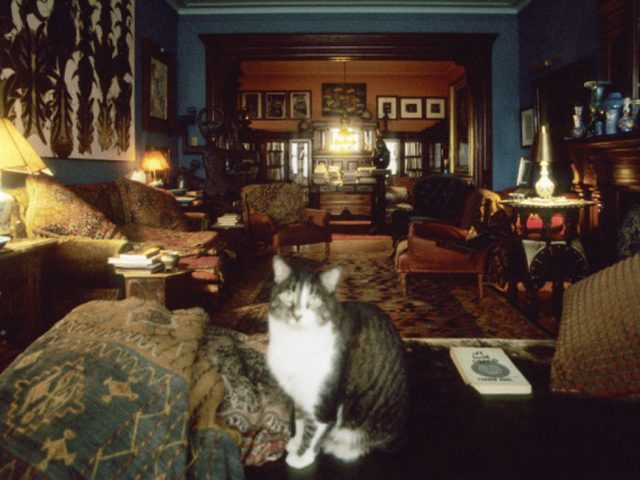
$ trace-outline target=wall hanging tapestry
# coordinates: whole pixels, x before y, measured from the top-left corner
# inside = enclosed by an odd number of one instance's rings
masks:
[[[10,118],[22,132],[39,154],[44,157],[134,161],[135,152],[134,93],[134,22],[135,0],[51,0],[34,2],[11,0],[0,4],[0,117]]]

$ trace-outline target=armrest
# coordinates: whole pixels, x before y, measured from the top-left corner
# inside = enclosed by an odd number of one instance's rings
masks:
[[[306,208],[306,212],[309,216],[311,221],[315,224],[324,227],[328,227],[329,225],[330,213],[326,210],[314,209]]]
[[[275,223],[268,214],[259,212],[250,212],[249,217],[249,231],[253,240],[256,241],[262,241],[271,242],[271,239],[277,230]]]
[[[132,245],[127,240],[99,240],[80,237],[67,237],[59,239],[50,258],[45,263],[45,275],[48,280],[52,278],[88,282],[103,282],[108,283],[112,275],[112,268],[107,262],[108,258],[131,249]]]
[[[426,221],[418,221],[410,223],[408,237],[419,237],[436,241],[447,242],[466,241],[466,240],[470,232],[466,229],[445,223]]]

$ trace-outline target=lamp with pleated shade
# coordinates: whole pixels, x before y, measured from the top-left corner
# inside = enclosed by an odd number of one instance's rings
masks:
[[[2,172],[7,171],[27,174],[44,173],[51,174],[51,172],[33,148],[19,131],[15,127],[11,121],[4,118],[0,120],[0,181],[2,178]],[[14,208],[15,202],[12,196],[0,189],[0,235],[6,235],[10,234],[10,220]]]

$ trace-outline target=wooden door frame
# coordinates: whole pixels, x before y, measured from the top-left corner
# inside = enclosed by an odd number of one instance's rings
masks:
[[[245,61],[294,60],[429,60],[454,61],[464,67],[467,74],[474,114],[473,124],[474,146],[474,180],[477,186],[492,188],[492,48],[497,35],[492,34],[406,33],[301,33],[277,34],[262,34],[204,34],[199,35],[205,47],[206,67],[206,106],[222,108],[226,112],[234,112],[237,107],[238,81],[241,63]]]

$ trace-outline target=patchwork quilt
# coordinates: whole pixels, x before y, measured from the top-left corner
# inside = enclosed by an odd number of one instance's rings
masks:
[[[93,301],[77,307],[20,355],[0,376],[0,478],[92,478],[96,479],[115,478],[196,478],[243,479],[243,463],[256,464],[279,457],[289,436],[289,405],[266,370],[263,355],[253,348],[248,337],[219,329],[208,330],[208,315],[199,308],[171,311],[154,302],[132,298],[121,301]]]

